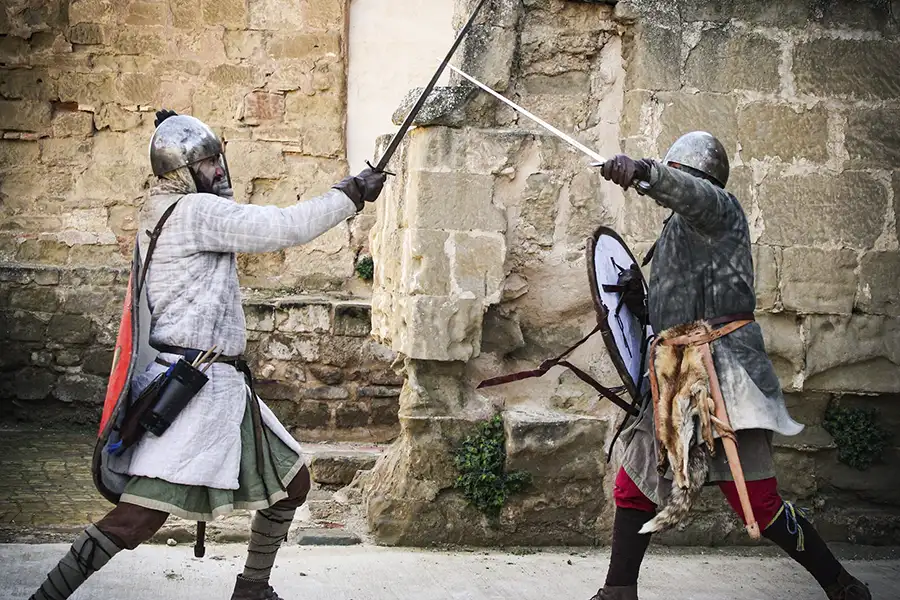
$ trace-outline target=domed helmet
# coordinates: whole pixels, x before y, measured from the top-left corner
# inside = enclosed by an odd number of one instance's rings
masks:
[[[664,159],[665,164],[672,166],[682,166],[698,171],[719,184],[723,189],[726,185],[729,177],[730,169],[729,161],[726,150],[719,140],[709,133],[701,131],[695,131],[682,136],[670,147]]]
[[[218,137],[206,124],[194,117],[186,115],[176,115],[167,118],[160,123],[151,139],[149,152],[153,173],[158,176],[209,158],[219,157],[230,187],[231,181],[223,146]]]

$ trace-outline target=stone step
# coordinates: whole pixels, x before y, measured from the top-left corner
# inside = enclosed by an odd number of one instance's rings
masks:
[[[337,486],[343,486],[349,484],[360,470],[370,470],[385,450],[385,446],[369,444],[333,443],[329,444],[303,444],[303,452],[307,457],[312,480],[320,485]]]

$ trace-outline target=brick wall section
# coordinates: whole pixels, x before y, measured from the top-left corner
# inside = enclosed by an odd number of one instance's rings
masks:
[[[345,145],[348,0],[141,0],[17,2],[0,14],[0,187],[0,260],[57,265],[127,266],[149,169],[147,150],[156,109],[165,107],[192,114],[210,124],[225,140],[238,201],[283,206],[322,192],[347,173]],[[308,246],[271,254],[241,257],[244,283],[255,287],[336,290],[351,287],[354,259],[365,238],[363,218],[354,229],[345,223]]]
[[[245,308],[249,330],[247,355],[257,379],[257,392],[301,441],[330,440],[384,442],[396,437],[398,400],[402,379],[390,368],[396,355],[369,340],[370,309],[366,302],[297,297],[289,298],[249,299]],[[0,267],[0,341],[5,349],[0,360],[0,419],[8,423],[16,421],[33,424],[96,427],[104,398],[121,311],[122,289],[129,277],[128,270],[112,268]]]

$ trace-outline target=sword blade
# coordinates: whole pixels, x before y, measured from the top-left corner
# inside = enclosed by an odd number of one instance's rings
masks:
[[[374,168],[375,171],[383,172],[388,163],[396,151],[405,135],[409,129],[446,67],[474,23],[477,16],[488,0],[481,0],[475,8],[467,22],[460,31],[450,50],[411,110],[398,131],[394,136],[386,150]]]
[[[495,91],[489,87],[467,74],[452,65],[448,67],[478,87],[506,104],[521,114],[527,117],[553,134],[571,145],[599,163],[603,163],[607,160],[597,153],[561,131]]]

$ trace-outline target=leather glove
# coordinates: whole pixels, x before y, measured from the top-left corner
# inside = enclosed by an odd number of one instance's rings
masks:
[[[624,154],[619,154],[608,160],[601,166],[601,175],[606,179],[612,181],[627,190],[635,180],[649,181],[650,177],[650,163],[644,159],[636,161]]]
[[[365,202],[374,202],[379,196],[383,188],[387,175],[385,172],[377,172],[371,168],[367,168],[355,176],[351,176],[346,178],[332,188],[341,191],[351,199],[356,206],[358,211],[362,210]]]
[[[178,115],[173,111],[164,109],[156,112],[156,119],[154,123],[155,127],[157,127],[164,121],[170,117]]]

